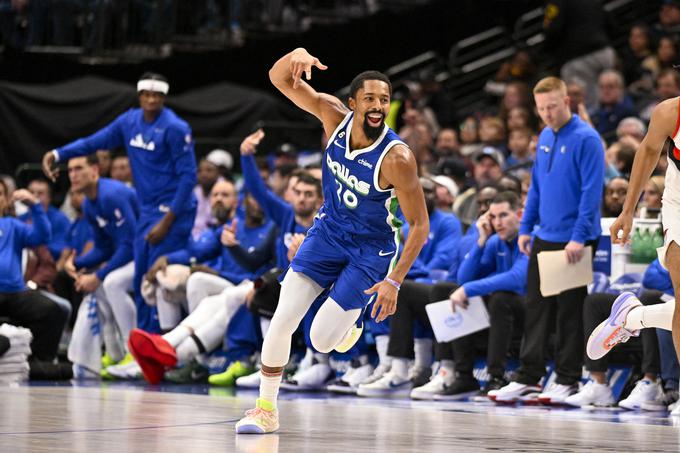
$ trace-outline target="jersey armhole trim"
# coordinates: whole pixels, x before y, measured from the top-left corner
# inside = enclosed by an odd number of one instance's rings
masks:
[[[374,173],[374,187],[377,191],[382,192],[389,192],[393,190],[393,187],[382,189],[379,185],[379,179],[380,171],[383,160],[389,151],[396,145],[400,144],[408,147],[405,143],[400,140],[393,140],[387,144],[380,156],[376,164],[376,167]]]
[[[349,111],[340,123],[336,128],[331,136],[328,138],[326,148],[325,147],[326,151],[328,148],[333,142],[336,138],[337,134],[346,126],[348,122],[351,118],[353,114],[353,111]]]
[[[673,134],[672,139],[674,142],[676,135],[677,137],[678,132],[680,129],[680,96],[678,99],[678,113],[676,121],[676,126]]]

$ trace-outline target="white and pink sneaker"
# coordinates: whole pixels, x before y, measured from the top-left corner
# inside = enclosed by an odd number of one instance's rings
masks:
[[[631,331],[623,327],[627,316],[631,309],[642,306],[642,304],[634,294],[629,292],[625,292],[617,297],[612,306],[611,312],[609,317],[594,329],[589,338],[587,343],[586,350],[588,357],[594,360],[599,359],[605,355],[616,345],[627,341],[633,336],[638,336],[640,331]]]

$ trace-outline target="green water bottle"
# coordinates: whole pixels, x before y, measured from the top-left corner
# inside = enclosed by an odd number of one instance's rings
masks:
[[[642,248],[641,250],[642,243],[642,239],[639,228],[635,228],[631,240],[631,263],[642,263]]]

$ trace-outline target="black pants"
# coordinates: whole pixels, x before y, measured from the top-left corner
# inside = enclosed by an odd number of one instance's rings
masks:
[[[390,318],[390,329],[389,338],[388,355],[394,357],[412,359],[414,358],[414,336],[413,325],[416,318],[427,328],[432,328],[424,306],[430,302],[430,293],[431,285],[416,282],[412,280],[406,280],[402,283],[397,302],[397,310],[394,315]]]
[[[72,307],[71,316],[68,322],[68,326],[72,328],[74,327],[79,307],[82,300],[83,294],[75,290],[75,281],[64,270],[58,271],[58,272],[54,282],[53,283],[54,293],[59,296],[69,301]]]
[[[527,281],[527,299],[524,334],[520,355],[521,365],[515,378],[518,383],[536,385],[545,374],[545,365],[548,336],[552,330],[551,321],[554,315],[556,320],[555,333],[555,347],[556,383],[566,385],[572,385],[580,379],[582,371],[584,346],[583,339],[583,304],[587,294],[586,286],[562,292],[558,295],[544,298],[540,291],[540,281],[537,258],[537,254],[542,251],[564,250],[566,243],[554,243],[535,238],[529,263]],[[596,248],[597,241],[589,241],[584,245]]]
[[[28,290],[16,293],[0,293],[0,316],[7,317],[14,324],[28,328],[34,337],[31,345],[32,357],[41,360],[50,361],[55,358],[59,344],[60,338],[67,320],[65,312],[54,302],[37,291]]]
[[[508,352],[513,338],[513,333],[521,335],[524,315],[525,298],[515,293],[507,292],[495,292],[484,298],[488,309],[490,328],[454,340],[451,344],[453,352],[456,373],[472,376],[473,372],[474,360],[477,354],[476,341],[485,344],[487,369],[490,375],[497,378],[502,378],[505,372]]]
[[[629,362],[632,357],[639,357],[637,353],[641,347],[642,359],[640,365],[642,373],[660,374],[660,367],[659,348],[655,329],[642,329],[639,339],[634,337],[627,342],[615,348],[612,352],[597,360],[593,360],[585,356],[585,366],[588,371],[607,372],[609,360],[618,361],[615,354],[622,355],[622,362]],[[586,341],[591,332],[603,321],[609,316],[616,296],[604,293],[596,293],[588,296],[585,300],[583,317],[584,327],[584,337]],[[662,292],[656,291],[645,291],[641,294],[640,299],[644,305],[663,303],[660,298]]]

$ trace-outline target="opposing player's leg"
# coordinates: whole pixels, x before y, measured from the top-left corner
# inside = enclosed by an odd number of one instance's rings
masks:
[[[675,299],[668,299],[665,303],[648,306],[643,306],[636,296],[629,292],[624,292],[616,299],[609,317],[595,328],[588,341],[586,351],[589,357],[595,360],[600,358],[609,352],[617,344],[628,341],[629,337],[639,335],[639,330],[646,328],[659,328],[673,332],[673,338],[676,349],[680,344],[680,314],[676,308]],[[659,259],[669,271],[674,290],[680,289],[680,247],[675,241],[671,241],[664,252],[660,253]]]
[[[247,411],[245,416],[236,425],[236,433],[241,434],[262,434],[276,431],[279,427],[276,403],[282,376],[283,368],[289,360],[292,336],[308,309],[323,290],[315,281],[303,274],[289,269],[282,283],[279,301],[277,308],[263,342],[260,393],[254,409]]]

